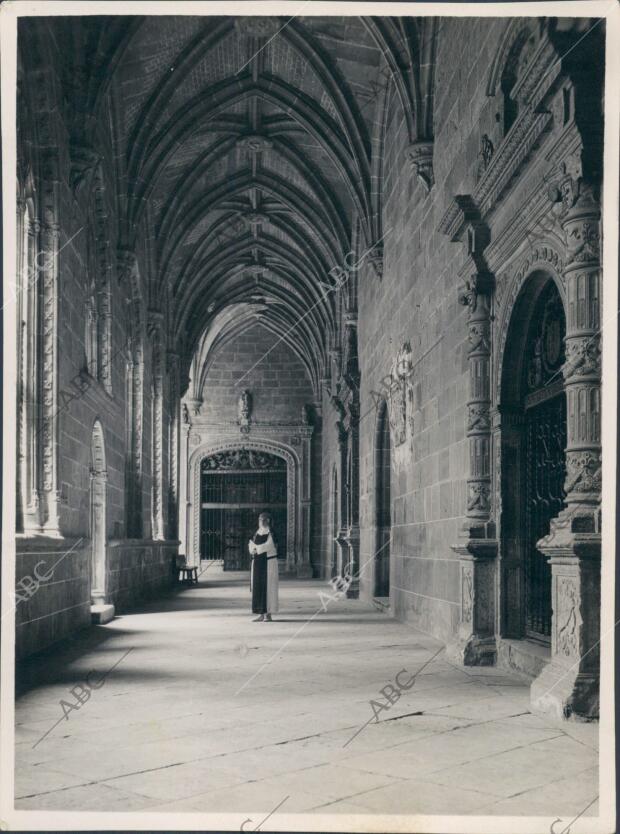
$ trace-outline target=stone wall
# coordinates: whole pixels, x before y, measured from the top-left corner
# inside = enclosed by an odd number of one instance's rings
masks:
[[[278,333],[268,330],[260,324],[255,324],[233,338],[216,351],[205,379],[204,398],[201,414],[205,419],[223,422],[237,419],[237,404],[239,396],[244,389],[250,390],[252,397],[252,422],[301,422],[302,405],[312,403],[314,395],[306,369],[298,357]]]
[[[89,570],[90,552],[89,542],[83,539],[32,539],[20,538],[17,543],[16,564],[16,595],[15,606],[16,628],[16,657],[20,658],[41,650],[91,623]]]

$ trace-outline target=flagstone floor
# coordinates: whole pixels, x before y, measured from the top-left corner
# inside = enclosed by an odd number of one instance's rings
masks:
[[[359,601],[330,602],[322,613],[318,593],[326,583],[291,580],[281,582],[281,611],[273,623],[251,622],[247,574],[224,574],[215,568],[202,574],[199,584],[82,633],[45,656],[31,661],[23,672],[16,705],[16,808],[42,810],[197,812],[236,812],[240,824],[253,812],[303,813],[324,814],[510,814],[572,818],[597,796],[597,724],[556,723],[529,713],[528,685],[495,669],[458,668],[446,660],[441,644]],[[411,687],[388,709],[378,712],[378,705],[387,703],[381,692],[405,668],[398,681],[405,684],[420,670]],[[94,686],[87,700],[86,680]],[[595,802],[585,813],[598,813]]]

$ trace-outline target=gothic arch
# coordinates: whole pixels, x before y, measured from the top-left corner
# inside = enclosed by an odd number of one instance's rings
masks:
[[[296,563],[296,557],[300,552],[302,540],[302,515],[299,500],[300,496],[299,489],[300,469],[301,463],[295,451],[283,443],[276,441],[231,438],[203,444],[191,454],[188,462],[189,482],[191,488],[190,525],[189,558],[195,564],[199,564],[200,558],[199,544],[200,528],[200,486],[201,464],[204,459],[218,452],[243,449],[248,449],[267,452],[284,459],[287,464],[287,570],[294,570]]]
[[[514,317],[515,308],[524,288],[532,276],[538,273],[547,273],[556,285],[566,313],[566,293],[562,259],[556,248],[545,241],[541,241],[538,246],[529,253],[521,263],[514,276],[505,287],[499,288],[495,295],[494,340],[496,347],[494,381],[495,392],[494,401],[500,403],[502,396],[502,371],[506,349],[509,326]]]
[[[502,632],[505,636],[547,642],[551,633],[551,570],[537,543],[549,533],[551,523],[564,507],[566,468],[566,395],[563,373],[566,343],[566,309],[558,276],[545,266],[525,271],[515,301],[507,308],[503,327],[507,332],[506,348],[499,357],[501,386],[497,401],[502,429],[496,438],[497,447],[498,493],[501,509],[498,515],[501,542]]]

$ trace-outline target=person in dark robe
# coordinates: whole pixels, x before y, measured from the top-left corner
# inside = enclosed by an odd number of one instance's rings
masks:
[[[259,528],[249,542],[249,550],[251,557],[251,578],[252,612],[259,615],[254,621],[272,621],[272,614],[278,612],[278,570],[277,545],[274,533],[271,526],[271,517],[266,513],[261,513],[259,517]]]

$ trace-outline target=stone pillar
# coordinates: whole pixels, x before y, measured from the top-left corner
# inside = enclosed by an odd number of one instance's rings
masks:
[[[348,515],[348,493],[347,470],[347,451],[348,435],[343,425],[342,421],[336,421],[336,427],[338,434],[339,470],[338,474],[340,487],[339,494],[339,526],[336,537],[337,544],[339,553],[338,558],[338,571],[341,576],[349,558],[349,550],[346,538],[347,534]]]
[[[190,505],[188,488],[189,468],[189,438],[191,426],[189,422],[182,422],[180,432],[179,465],[179,519],[178,536],[180,541],[179,552],[187,556],[188,562],[192,562],[194,556],[188,552],[189,542]]]
[[[180,409],[179,390],[179,355],[173,351],[167,351],[167,362],[169,377],[168,408],[169,421],[168,480],[168,538],[175,539],[179,536],[179,413]]]
[[[581,184],[579,197],[575,197],[578,185],[570,180],[563,200],[567,208],[562,221],[569,251],[565,271],[567,303],[566,357],[563,373],[567,399],[566,506],[551,524],[550,533],[536,544],[538,549],[548,557],[552,570],[552,659],[532,685],[531,700],[534,709],[565,718],[575,715],[594,717],[598,715],[599,691],[600,590],[601,526],[600,509],[601,485],[601,437],[600,432],[601,386],[599,212],[598,205],[588,187]]]
[[[309,425],[302,430],[301,441],[301,456],[299,478],[299,499],[300,521],[298,528],[299,539],[296,572],[298,578],[312,578],[313,571],[310,559],[311,517],[311,447],[312,429]]]
[[[57,331],[58,321],[58,305],[59,227],[57,222],[55,190],[58,177],[56,156],[49,154],[44,163],[42,187],[43,220],[40,235],[40,259],[41,353],[40,399],[41,419],[41,474],[40,493],[42,517],[41,532],[47,536],[60,537],[60,495],[58,479],[58,339]]]
[[[152,539],[157,540],[164,540],[163,493],[163,372],[163,314],[157,311],[149,311],[148,334],[152,343],[152,427],[152,470],[151,489]]]
[[[359,410],[355,398],[349,404],[348,452],[350,456],[351,464],[350,477],[348,482],[349,492],[349,505],[350,511],[348,528],[346,538],[349,551],[348,557],[350,574],[352,579],[347,591],[347,598],[359,598],[360,552],[359,504]]]
[[[495,584],[497,544],[494,525],[491,519],[491,453],[490,392],[490,293],[493,283],[491,274],[479,272],[474,274],[459,297],[459,302],[468,308],[468,341],[469,391],[467,425],[467,434],[469,446],[469,476],[467,480],[467,498],[466,521],[461,540],[452,547],[461,560],[461,607],[458,639],[447,651],[465,665],[493,665],[496,657],[495,624]]]
[[[26,339],[24,360],[26,372],[24,378],[24,422],[22,430],[24,434],[24,453],[23,484],[25,501],[23,523],[25,533],[40,532],[41,523],[40,512],[39,476],[40,422],[39,398],[41,367],[39,359],[40,335],[40,264],[37,258],[37,245],[40,228],[39,222],[35,219],[28,227],[28,269],[27,273],[28,289],[28,313],[26,327]]]

